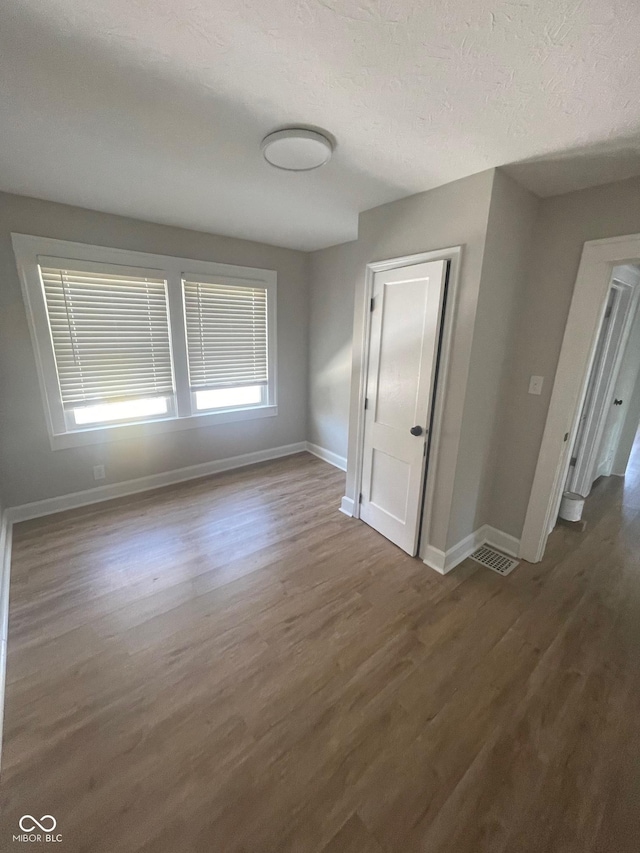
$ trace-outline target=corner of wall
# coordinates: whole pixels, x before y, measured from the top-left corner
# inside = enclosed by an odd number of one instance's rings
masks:
[[[512,467],[502,465],[501,456],[506,435],[509,429],[509,404],[513,380],[511,370],[518,339],[517,330],[521,319],[523,295],[527,284],[534,225],[537,216],[539,199],[498,168],[494,175],[489,209],[473,342],[473,352],[464,415],[463,470],[458,481],[458,500],[467,528],[453,526],[448,539],[449,548],[467,532],[489,524],[514,536],[520,536],[520,530],[496,508],[495,496],[505,487],[505,477],[513,477]]]
[[[358,256],[356,241],[310,252],[309,261],[308,408],[307,413],[307,440],[329,453],[342,457],[347,457],[349,401],[351,374],[354,306],[354,280],[357,276]]]
[[[462,305],[467,325],[465,334],[467,353],[464,380],[462,373],[458,382],[464,385],[464,393],[458,415],[460,427],[455,459],[455,476],[446,526],[436,537],[444,553],[458,547],[458,543],[475,535],[478,497],[477,479],[478,455],[475,450],[475,431],[472,426],[476,419],[479,400],[475,400],[474,379],[475,372],[474,355],[478,345],[478,311],[481,304],[482,277],[485,264],[487,245],[487,236],[496,182],[497,170],[492,169],[483,174],[488,180],[478,227],[479,243],[477,256],[473,261],[474,271],[469,270],[470,260],[467,256],[464,260],[467,281],[473,282],[473,288],[468,285]],[[461,327],[461,318],[457,319],[457,325]],[[459,314],[461,307],[460,303],[456,308]]]

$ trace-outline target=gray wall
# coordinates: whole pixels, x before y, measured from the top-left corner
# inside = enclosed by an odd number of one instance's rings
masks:
[[[6,504],[11,506],[94,487],[92,465],[105,463],[108,483],[145,476],[195,464],[306,440],[307,394],[307,293],[308,259],[307,254],[246,241],[158,225],[19,196],[0,194],[0,479]],[[138,440],[119,441],[52,452],[48,439],[34,358],[10,238],[11,231],[92,244],[241,265],[273,269],[278,272],[278,417],[171,432]]]
[[[309,403],[308,440],[342,457],[347,456],[353,337],[355,283],[364,273],[360,244],[356,241],[314,252],[310,255],[309,380]]]
[[[503,530],[497,521],[503,501],[510,499],[504,490],[509,485],[496,478],[510,425],[509,420],[513,407],[509,396],[514,366],[513,352],[518,348],[518,325],[524,302],[527,287],[534,229],[539,207],[539,199],[499,169],[494,182],[485,250],[468,396],[465,420],[471,431],[465,444],[469,458],[462,463],[474,472],[480,486],[475,519],[475,529],[486,523]],[[474,421],[473,413],[485,409],[486,413],[481,426]],[[479,433],[475,447],[473,431]]]
[[[519,312],[517,333],[509,356],[512,367],[506,399],[508,420],[502,435],[500,456],[496,459],[496,481],[492,519],[495,526],[517,537],[521,534],[541,443],[556,369],[584,241],[640,233],[640,177],[628,180],[541,200],[535,227],[527,287]],[[532,396],[527,393],[529,378],[532,374],[545,376],[542,396]]]
[[[456,511],[450,521],[448,547],[453,546],[471,532],[488,523],[501,529],[494,521],[496,501],[500,501],[501,493],[495,475],[507,428],[507,415],[510,409],[509,391],[511,370],[513,365],[511,354],[517,346],[516,329],[526,287],[533,231],[538,209],[539,199],[498,169],[493,183],[474,332],[469,377],[463,417],[454,500]]]
[[[310,440],[336,453],[354,458],[355,434],[349,427],[356,419],[358,381],[360,368],[358,348],[350,345],[362,335],[365,269],[368,262],[460,245],[464,245],[456,323],[452,350],[436,487],[438,498],[432,521],[431,545],[443,549],[448,548],[450,518],[456,518],[456,527],[471,532],[466,506],[452,505],[454,478],[464,478],[465,472],[457,468],[459,444],[463,433],[463,413],[494,174],[492,170],[361,213],[358,241],[313,253],[311,265],[310,362],[310,400],[309,433]],[[354,497],[354,472],[350,469],[347,474],[346,495]],[[457,496],[467,493],[464,482]]]

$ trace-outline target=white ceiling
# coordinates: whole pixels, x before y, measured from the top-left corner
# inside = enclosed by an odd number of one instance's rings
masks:
[[[115,213],[309,250],[355,238],[358,211],[501,164],[527,161],[512,172],[539,194],[551,194],[640,173],[640,4],[635,0],[439,0],[86,0],[12,0],[0,11],[0,189]],[[266,132],[298,122],[327,129],[339,143],[331,163],[315,172],[291,175],[267,166],[258,147]]]

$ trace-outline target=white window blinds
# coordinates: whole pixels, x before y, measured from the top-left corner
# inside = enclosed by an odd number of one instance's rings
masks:
[[[193,390],[212,390],[217,388],[266,385],[268,381],[267,336],[267,291],[265,287],[183,280],[190,385]]]
[[[164,279],[102,272],[84,272],[41,266],[40,268],[63,407],[67,409],[90,404],[173,394],[173,377],[168,322],[166,284]]]

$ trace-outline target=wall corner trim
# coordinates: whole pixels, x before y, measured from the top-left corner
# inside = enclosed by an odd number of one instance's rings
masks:
[[[344,496],[341,501],[340,510],[342,513],[352,518],[354,514],[354,500],[346,496]]]
[[[446,561],[446,554],[445,552],[430,545],[428,545],[425,550],[425,554],[423,560],[425,564],[436,571],[441,574],[446,574],[446,572],[451,570],[453,567],[445,569]]]
[[[512,557],[517,557],[520,545],[519,540],[512,536],[489,525],[483,525],[445,552],[430,545],[426,546],[423,558],[423,562],[428,566],[441,574],[446,574],[466,559],[479,547],[484,544],[494,547]]]
[[[306,441],[296,443],[212,461],[135,479],[129,480],[46,499],[7,509],[6,515],[9,522],[15,523],[138,493],[212,475],[258,463],[272,460],[307,451]]]
[[[306,450],[313,455],[343,471],[347,471],[347,459],[333,452],[307,441],[306,444]]]

